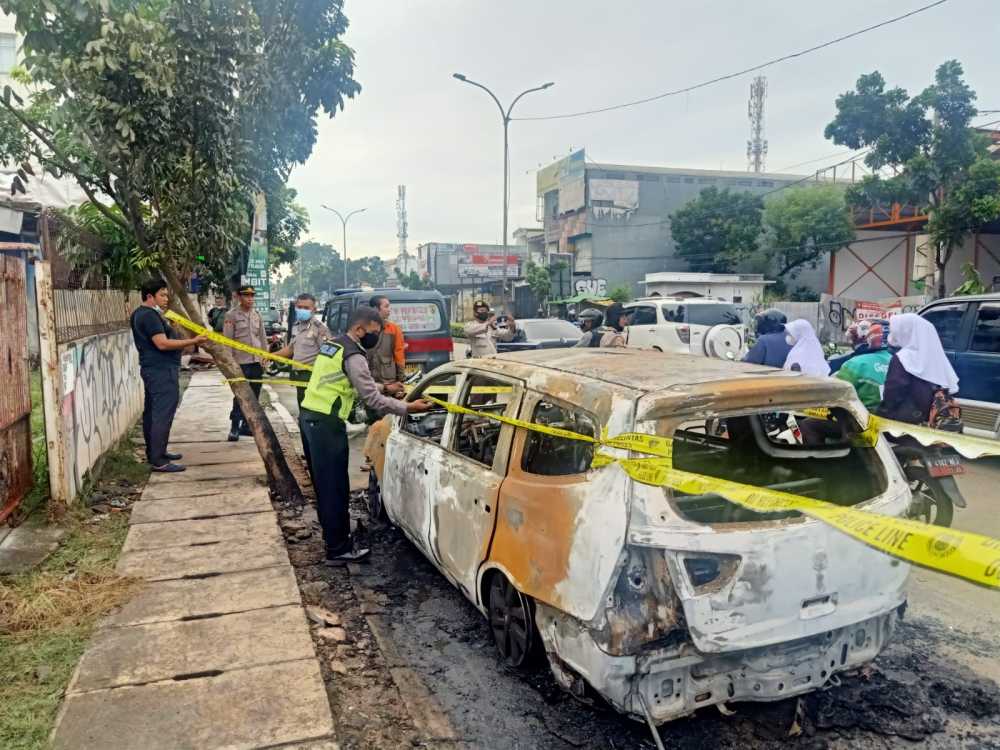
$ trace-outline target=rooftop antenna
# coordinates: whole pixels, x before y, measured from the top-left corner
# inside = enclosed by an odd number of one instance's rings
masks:
[[[764,137],[764,105],[767,92],[767,82],[765,76],[758,76],[753,79],[750,88],[750,95],[748,103],[748,118],[750,122],[750,138],[747,142],[747,148],[748,172],[761,173],[765,171],[765,161],[768,151],[768,142]]]
[[[407,247],[408,227],[406,207],[406,185],[398,185],[398,195],[396,203],[397,221],[397,236],[399,240],[399,254],[404,260],[404,266],[407,255]]]

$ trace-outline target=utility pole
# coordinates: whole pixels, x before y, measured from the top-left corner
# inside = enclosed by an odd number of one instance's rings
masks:
[[[508,262],[508,221],[509,199],[509,140],[508,133],[511,120],[511,113],[514,107],[521,98],[530,93],[547,89],[554,85],[553,81],[525,90],[516,96],[505,111],[503,106],[495,94],[484,85],[469,79],[463,74],[456,73],[452,76],[458,80],[484,90],[491,97],[498,107],[502,118],[504,151],[503,156],[502,232],[503,271],[502,282],[502,304],[506,311],[508,298],[507,294]]]
[[[753,79],[750,88],[750,95],[748,103],[748,118],[750,122],[750,138],[747,143],[748,172],[761,173],[765,171],[765,161],[768,151],[768,142],[764,137],[764,107],[767,91],[767,84],[765,76],[758,76]]]
[[[357,209],[349,213],[345,216],[341,215],[339,211],[323,204],[323,208],[337,215],[342,224],[343,236],[342,248],[344,271],[344,289],[348,288],[348,260],[347,243],[346,226],[349,219],[354,215],[363,212],[366,208]]]

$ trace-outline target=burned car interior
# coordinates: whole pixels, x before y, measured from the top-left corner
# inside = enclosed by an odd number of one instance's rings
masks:
[[[839,408],[828,421],[787,413],[760,413],[729,416],[722,420],[692,421],[679,425],[674,432],[673,466],[682,470],[797,494],[845,506],[855,505],[876,497],[886,490],[887,479],[873,447],[864,446],[853,438],[861,430],[849,413]],[[726,523],[755,522],[799,517],[797,512],[760,513],[743,508],[712,494],[692,496],[674,492],[673,502],[681,517],[700,523]]]

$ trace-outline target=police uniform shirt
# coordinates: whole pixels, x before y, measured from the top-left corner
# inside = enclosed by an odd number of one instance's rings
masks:
[[[259,349],[267,351],[266,338],[262,318],[256,310],[252,309],[248,312],[244,312],[243,308],[237,307],[228,312],[225,317],[223,327],[223,333],[228,337],[240,342]],[[241,365],[261,363],[260,357],[234,349],[232,353],[236,363]]]
[[[297,323],[293,326],[292,351],[292,360],[306,364],[312,364],[315,360],[325,339],[329,336],[329,332],[325,325],[314,314],[308,321]]]

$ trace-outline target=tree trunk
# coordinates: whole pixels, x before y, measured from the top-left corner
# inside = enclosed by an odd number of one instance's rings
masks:
[[[947,296],[947,292],[945,271],[953,251],[953,245],[950,244],[945,247],[937,246],[935,256],[935,265],[937,269],[937,296],[939,299]]]
[[[284,501],[301,504],[304,500],[301,490],[287,463],[275,433],[263,409],[246,382],[229,384],[253,433],[256,446],[264,463],[270,486],[273,492]],[[188,318],[204,326],[199,307],[188,294],[177,273],[164,263],[163,271],[175,299],[181,304]],[[205,346],[212,355],[219,370],[227,379],[243,377],[242,372],[227,347],[209,342]]]

